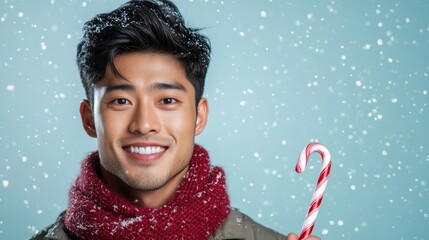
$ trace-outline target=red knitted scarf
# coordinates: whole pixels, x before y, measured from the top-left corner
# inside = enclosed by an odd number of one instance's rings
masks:
[[[230,211],[229,198],[227,194],[224,171],[219,167],[210,166],[209,156],[205,149],[195,144],[194,151],[189,170],[185,175],[181,184],[178,189],[164,206],[154,209],[136,206],[113,192],[101,181],[96,172],[99,167],[99,159],[97,151],[91,154],[82,162],[81,173],[72,187],[69,194],[69,203],[64,220],[67,231],[79,239],[207,239],[221,224],[225,219]]]

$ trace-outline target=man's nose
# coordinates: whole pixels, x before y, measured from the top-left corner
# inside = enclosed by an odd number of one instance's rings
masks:
[[[144,134],[156,133],[159,132],[160,128],[159,117],[156,110],[156,106],[155,105],[146,103],[147,104],[139,104],[135,107],[131,122],[129,128],[130,132]]]

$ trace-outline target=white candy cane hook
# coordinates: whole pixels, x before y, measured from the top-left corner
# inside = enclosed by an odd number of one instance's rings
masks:
[[[314,142],[307,145],[301,152],[296,165],[296,172],[301,173],[304,171],[311,154],[314,152],[316,152],[320,154],[322,158],[322,167],[317,183],[315,190],[313,194],[308,212],[305,219],[299,239],[300,240],[304,239],[310,235],[313,229],[326,187],[331,167],[331,156],[327,148],[323,145],[316,142]]]

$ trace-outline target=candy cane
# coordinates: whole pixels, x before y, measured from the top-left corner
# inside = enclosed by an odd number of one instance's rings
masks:
[[[303,224],[302,231],[298,239],[301,240],[309,236],[313,229],[322,200],[324,192],[325,191],[331,167],[331,156],[327,148],[323,145],[319,143],[314,142],[307,145],[301,152],[296,165],[296,172],[301,173],[304,171],[310,156],[314,151],[320,154],[322,158],[322,168],[318,178],[317,185],[312,197],[309,209]]]

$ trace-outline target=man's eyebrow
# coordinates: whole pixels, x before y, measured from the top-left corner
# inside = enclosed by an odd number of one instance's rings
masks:
[[[113,84],[115,85],[110,85],[106,86],[106,90],[104,91],[109,92],[117,90],[130,91],[134,91],[135,89],[135,87],[129,84]]]
[[[152,84],[151,87],[152,90],[178,90],[186,92],[187,91],[185,87],[181,83],[177,82],[167,82],[169,83],[163,82],[156,82]]]

